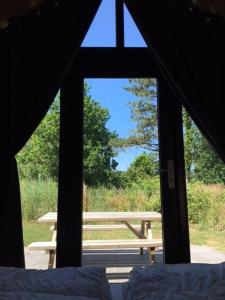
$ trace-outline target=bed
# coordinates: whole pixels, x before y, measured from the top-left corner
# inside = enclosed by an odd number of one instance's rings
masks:
[[[49,270],[28,270],[16,268],[12,268],[0,267],[0,299],[4,300],[8,299],[13,300],[57,300],[111,300],[111,296],[110,287],[106,277],[105,269],[96,267],[64,268]]]
[[[195,264],[182,264],[168,265],[162,264],[144,267],[137,267],[133,269],[129,276],[129,281],[123,285],[123,289],[124,299],[129,300],[147,300],[151,299],[164,300],[225,300],[225,263],[215,264]]]
[[[225,263],[215,264],[195,264],[185,264],[169,265],[161,264],[143,267],[136,267],[130,272],[128,282],[121,284],[109,284],[106,275],[105,269],[100,267],[63,268],[48,270],[28,270],[13,268],[0,267],[0,300],[53,300],[149,300],[153,299],[162,300],[225,300]]]

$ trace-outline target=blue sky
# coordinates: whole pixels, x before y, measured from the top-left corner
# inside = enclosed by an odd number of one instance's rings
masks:
[[[98,46],[98,47],[102,46],[111,47],[115,46],[115,0],[103,0],[101,5],[94,19],[84,40],[82,46],[87,47],[93,47]],[[138,47],[147,47],[141,35],[131,17],[126,7],[124,6],[125,10],[124,11],[125,37],[125,47],[131,47],[133,46]]]
[[[132,122],[130,116],[130,110],[128,106],[128,102],[134,100],[134,96],[126,91],[124,87],[129,85],[128,79],[85,79],[91,87],[90,93],[93,99],[99,102],[104,107],[108,109],[111,117],[107,124],[107,126],[110,130],[115,131],[122,137],[128,137],[131,130],[135,127],[135,123]],[[82,44],[83,47],[101,47],[99,46],[111,47],[115,46],[115,0],[103,0],[99,10]],[[125,7],[125,46],[128,47],[134,46],[139,47],[146,47],[146,45],[128,12]],[[126,170],[135,157],[139,155],[142,151],[142,150],[136,147],[122,152],[116,158],[118,165],[117,170]]]

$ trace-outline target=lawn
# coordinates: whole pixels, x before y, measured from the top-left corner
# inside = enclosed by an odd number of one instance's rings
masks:
[[[190,236],[191,244],[200,245],[206,245],[215,249],[221,252],[225,253],[225,232],[216,232],[212,230],[206,229],[208,228],[203,228],[197,225],[190,225]],[[30,222],[23,222],[24,238],[24,243],[26,247],[30,242],[38,241],[46,241],[51,240],[52,233],[50,229],[50,225],[43,224],[39,224],[35,221]],[[134,238],[134,234],[127,230],[118,230],[110,232],[108,231],[102,232],[84,232],[84,239],[125,239]],[[153,233],[154,238],[161,238],[161,222],[154,222]]]
[[[39,241],[46,241],[51,240],[52,233],[50,230],[50,226],[45,224],[39,224],[35,221],[31,221],[27,222],[24,222],[23,225],[23,229],[24,245],[26,246],[32,242]]]
[[[225,232],[223,231],[217,231],[211,230],[207,228],[202,228],[201,226],[195,225],[191,225],[190,228],[190,236],[191,244],[200,245],[206,245],[219,251],[225,254]]]

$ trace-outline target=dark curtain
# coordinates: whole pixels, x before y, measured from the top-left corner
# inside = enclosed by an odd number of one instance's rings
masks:
[[[124,0],[127,6],[142,34],[159,68],[178,98],[183,104],[189,112],[195,122],[225,163],[225,140],[224,135],[225,127],[225,123],[224,119],[225,115],[225,20],[219,17],[212,15],[208,15],[196,9],[189,1],[171,0]]]
[[[84,0],[80,1],[70,0],[59,1],[48,0],[42,6],[40,10],[29,16],[11,21],[9,27],[0,31],[0,95],[1,99],[0,122],[0,134],[1,138],[0,155],[0,174],[1,178],[0,201],[0,266],[7,266],[24,267],[24,258],[20,199],[19,184],[15,156],[23,147],[46,113],[65,78],[76,55],[77,51],[100,4],[101,0]]]

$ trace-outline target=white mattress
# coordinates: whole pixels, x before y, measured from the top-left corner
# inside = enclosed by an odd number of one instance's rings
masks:
[[[153,299],[162,300],[225,300],[225,263],[219,264],[192,264],[166,265],[162,264],[144,267],[136,267],[130,274],[128,282],[124,284],[111,284],[110,288],[107,280],[104,268],[66,268],[50,270],[28,270],[13,268],[6,268],[0,267],[0,300],[64,300],[149,300]]]
[[[106,277],[106,273],[104,268],[92,267],[70,268],[64,268],[48,270],[28,270],[17,268],[10,268],[0,267],[0,300],[10,299],[15,300],[47,300],[51,299],[58,300],[111,300],[111,296],[109,284]]]
[[[142,267],[137,267],[130,273],[129,282],[123,285],[124,295],[126,300],[147,300],[151,299],[164,300],[225,300],[225,263],[219,264],[196,264],[160,265]]]

